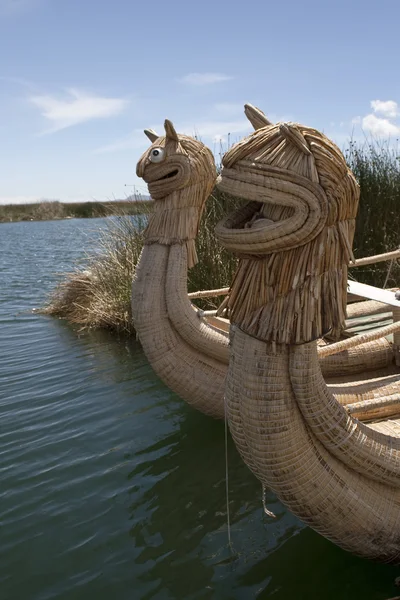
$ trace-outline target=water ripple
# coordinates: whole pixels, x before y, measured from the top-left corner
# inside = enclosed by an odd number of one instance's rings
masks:
[[[63,271],[70,269],[74,261],[82,257],[95,228],[104,227],[106,220],[71,221],[1,224],[0,262],[0,598],[6,600],[148,599],[214,599],[283,598],[332,599],[383,599],[396,593],[390,588],[395,571],[352,558],[298,523],[269,492],[266,502],[278,517],[272,520],[262,514],[261,489],[229,441],[230,505],[233,548],[228,547],[226,517],[224,427],[189,408],[158,381],[134,340],[119,339],[105,332],[78,333],[61,321],[32,313],[32,309],[41,305]]]

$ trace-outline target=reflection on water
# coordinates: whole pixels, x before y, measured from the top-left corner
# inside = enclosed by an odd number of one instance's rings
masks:
[[[105,227],[105,220],[5,224],[0,226],[0,600],[151,599],[236,599],[261,598],[323,600],[351,599],[380,600],[397,595],[393,583],[398,570],[353,558],[299,523],[269,492],[266,505],[276,513],[276,520],[263,514],[260,485],[242,462],[230,440],[228,445],[229,489],[232,547],[228,544],[225,483],[225,445],[223,424],[211,420],[187,407],[155,377],[135,340],[120,339],[106,332],[80,332],[61,321],[31,313],[31,308],[41,305],[58,277],[55,273],[70,269],[73,261],[82,257],[95,228]]]

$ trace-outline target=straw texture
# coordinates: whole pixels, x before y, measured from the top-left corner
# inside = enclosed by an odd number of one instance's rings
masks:
[[[313,129],[292,123],[264,126],[235,146],[224,156],[220,187],[252,201],[217,226],[217,234],[224,245],[239,256],[239,267],[230,291],[231,353],[226,385],[226,398],[229,424],[236,444],[247,464],[265,485],[269,486],[294,513],[315,529],[342,547],[359,555],[386,562],[400,562],[400,429],[387,423],[385,432],[361,423],[351,415],[358,408],[365,414],[397,405],[400,374],[374,380],[344,383],[336,393],[346,401],[351,397],[360,402],[372,401],[373,405],[345,408],[333,395],[323,378],[318,357],[317,338],[329,332],[338,333],[345,326],[348,264],[353,258],[351,249],[359,194],[358,187],[340,152],[325,136]],[[373,335],[362,337],[364,353],[387,352],[387,342],[375,344]],[[351,352],[352,344],[347,340],[336,345],[336,350]],[[318,351],[328,356],[330,347],[326,346]]]
[[[145,243],[135,274],[132,286],[132,310],[134,323],[146,355],[154,370],[169,387],[197,409],[213,417],[224,418],[223,394],[228,358],[228,335],[210,325],[193,309],[187,294],[187,270],[196,263],[195,240],[203,207],[216,181],[216,170],[212,154],[201,142],[177,133],[170,121],[165,121],[165,136],[159,137],[153,132],[146,132],[154,144],[144,153],[137,165],[137,174],[144,179],[154,200],[154,210],[145,233]]]
[[[224,415],[224,385],[229,357],[228,336],[221,328],[212,324],[196,312],[189,300],[187,291],[187,269],[197,260],[194,244],[203,207],[216,179],[215,168],[211,154],[199,141],[174,133],[173,125],[166,121],[166,136],[160,137],[154,132],[146,130],[153,144],[138,162],[137,172],[148,182],[149,190],[156,198],[154,211],[145,234],[145,244],[134,279],[132,293],[132,307],[135,326],[148,359],[157,373],[171,389],[202,412],[222,419]],[[373,352],[345,353],[323,359],[322,369],[325,376],[352,373],[388,364],[388,350],[377,344]],[[350,404],[359,401],[364,398],[350,393],[345,397]],[[188,295],[200,297],[205,294],[199,293]],[[257,119],[263,120],[259,112]]]
[[[217,226],[216,233],[223,245],[240,256],[241,260],[231,288],[229,304],[231,320],[242,324],[250,334],[262,339],[283,343],[298,343],[315,339],[330,331],[339,334],[345,323],[348,263],[353,257],[351,247],[354,231],[359,192],[355,179],[348,170],[339,150],[323,136],[314,130],[290,124],[279,124],[259,130],[232,148],[225,156],[223,162],[224,168],[221,186],[223,190],[253,201]]]
[[[155,140],[150,149],[143,154],[137,165],[137,175],[145,180],[155,205],[146,230],[145,244],[157,243],[170,245],[174,243],[186,244],[188,252],[188,265],[190,269],[197,261],[194,241],[197,235],[200,219],[205,203],[215,184],[216,174],[214,159],[209,149],[202,143],[188,136],[177,134],[171,122],[166,119],[165,124],[166,135]]]
[[[245,461],[262,482],[270,487],[290,510],[311,527],[343,548],[361,556],[385,562],[398,562],[400,558],[400,489],[382,483],[360,474],[337,458],[317,439],[302,415],[295,395],[292,389],[288,365],[291,349],[289,345],[273,345],[251,337],[237,328],[233,335],[231,352],[232,356],[228,372],[226,389],[230,427],[241,432],[233,438]],[[235,396],[230,395],[233,387]]]
[[[343,376],[353,374],[359,374],[385,368],[392,364],[393,360],[393,353],[392,346],[386,338],[366,342],[353,348],[344,349],[340,352],[333,354],[324,354],[325,348],[330,348],[330,346],[323,346],[319,345],[318,352],[322,372],[325,378]],[[357,399],[349,399],[349,402],[353,402]]]
[[[337,343],[328,345],[320,349],[320,356],[323,357],[338,353],[351,348],[354,348],[363,344],[389,335],[400,331],[400,322],[394,322],[394,323],[379,329],[344,340],[337,342]]]

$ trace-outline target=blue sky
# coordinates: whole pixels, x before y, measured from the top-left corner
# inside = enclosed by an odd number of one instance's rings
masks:
[[[0,0],[0,203],[31,201],[39,199],[80,200],[123,198],[134,189],[123,184],[133,184],[144,194],[147,187],[135,176],[136,161],[149,144],[142,131],[146,127],[161,131],[164,118],[170,118],[179,132],[197,133],[212,150],[227,144],[227,135],[233,142],[250,131],[242,111],[246,101],[261,107],[271,120],[295,120],[322,130],[343,147],[353,130],[356,136],[399,137],[400,125],[399,33],[400,7],[398,0],[376,2],[353,0],[329,2],[312,0],[271,2],[260,0],[250,2],[158,0]]]

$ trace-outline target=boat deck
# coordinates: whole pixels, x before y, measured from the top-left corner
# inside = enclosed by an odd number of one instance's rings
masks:
[[[387,435],[391,437],[395,437],[400,439],[400,418],[396,419],[391,419],[383,420],[375,422],[367,423],[370,428],[375,430],[383,434]]]

